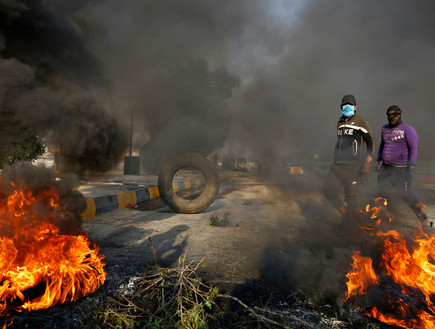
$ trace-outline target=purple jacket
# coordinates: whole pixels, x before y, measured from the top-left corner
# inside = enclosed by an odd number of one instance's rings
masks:
[[[383,126],[381,132],[381,140],[377,160],[380,161],[382,160],[385,164],[399,167],[404,166],[411,165],[415,166],[416,164],[418,149],[418,137],[414,128],[406,123],[402,123],[391,129],[388,124]]]

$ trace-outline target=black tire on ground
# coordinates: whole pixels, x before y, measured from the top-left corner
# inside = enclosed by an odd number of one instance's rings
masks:
[[[196,153],[183,153],[167,161],[162,168],[158,177],[158,185],[160,196],[164,200],[165,204],[175,211],[181,213],[197,213],[209,207],[215,201],[219,188],[219,177],[216,169],[210,161],[209,161],[201,155]],[[176,195],[172,186],[173,179],[178,170],[188,167],[195,168],[201,172],[205,179],[203,192],[196,198],[191,200],[184,199]]]

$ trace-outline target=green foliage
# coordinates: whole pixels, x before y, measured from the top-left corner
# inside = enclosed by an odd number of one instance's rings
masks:
[[[229,215],[229,213],[225,213],[221,219],[218,215],[211,215],[210,218],[210,225],[213,226],[227,226],[229,223],[228,219]]]
[[[29,127],[24,125],[9,112],[0,112],[0,122],[1,126],[0,133],[0,138],[2,141],[0,148],[0,168],[2,168],[6,165],[10,165],[17,161],[31,161],[35,160],[45,152],[45,147],[38,137],[35,130]]]

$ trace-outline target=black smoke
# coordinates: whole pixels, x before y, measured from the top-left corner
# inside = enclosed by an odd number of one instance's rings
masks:
[[[435,5],[430,0],[416,3],[403,1],[351,1],[335,0],[330,1],[306,1],[297,13],[294,24],[271,39],[272,44],[281,43],[285,49],[279,49],[273,63],[266,68],[257,66],[254,81],[243,89],[235,104],[238,115],[234,123],[234,139],[245,148],[275,155],[282,153],[296,156],[302,152],[319,153],[325,158],[331,158],[335,139],[335,125],[340,113],[339,107],[341,98],[344,94],[351,93],[355,95],[358,105],[358,113],[370,121],[378,147],[380,136],[380,127],[387,122],[386,109],[394,103],[404,109],[403,120],[415,127],[419,135],[420,159],[433,159],[432,141],[435,137],[431,124],[434,118],[433,106],[434,98],[431,85],[435,75],[433,63],[435,52],[434,36],[435,24],[431,16]]]
[[[0,1],[0,108],[14,111],[23,122],[36,128],[57,143],[67,157],[83,168],[108,169],[127,148],[119,129],[128,131],[132,113],[134,120],[134,151],[147,144],[151,149],[169,154],[190,146],[206,154],[223,145],[233,153],[273,159],[284,156],[298,160],[301,153],[320,154],[324,160],[332,157],[341,97],[349,92],[356,96],[359,114],[369,120],[375,134],[375,143],[379,145],[380,127],[387,122],[386,109],[394,103],[403,109],[402,119],[415,127],[419,136],[419,159],[433,159],[434,122],[435,38],[434,2],[428,0],[415,2],[403,0],[309,0],[301,1],[267,0],[211,1],[198,0],[60,1]],[[340,234],[349,238],[338,245],[333,225],[338,220],[336,211],[323,204],[320,189],[316,189],[312,203],[300,205],[305,219],[301,236],[307,239],[309,247],[301,244],[281,256],[297,265],[290,280],[313,290],[329,289],[341,293],[356,234]],[[294,201],[301,192],[298,187],[287,198]],[[285,267],[280,273],[289,273]]]
[[[133,1],[122,3],[115,1],[93,2],[75,12],[73,16],[84,32],[85,43],[99,59],[111,83],[111,88],[116,99],[116,112],[119,118],[134,117],[134,151],[141,150],[141,154],[167,157],[182,151],[194,151],[206,155],[224,145],[232,118],[229,105],[233,95],[240,83],[237,68],[231,65],[233,60],[231,50],[236,44],[238,37],[261,12],[263,5],[258,1],[253,2],[254,6],[248,10],[246,3],[234,4],[229,2],[217,3],[190,0],[185,2],[173,1],[164,2],[146,1]]]
[[[429,1],[416,3],[388,0],[381,3],[371,0],[365,2],[337,0],[329,1],[232,1],[206,2],[197,0],[156,2],[135,0],[127,2],[109,1],[4,1],[0,2],[2,59],[2,107],[16,108],[17,114],[26,123],[51,131],[68,156],[82,163],[89,160],[89,166],[105,168],[101,159],[114,163],[128,148],[121,137],[128,134],[132,114],[134,119],[134,152],[148,142],[151,149],[169,153],[188,147],[207,153],[225,144],[227,150],[248,155],[275,157],[319,153],[325,158],[330,158],[335,140],[335,124],[339,114],[339,101],[345,93],[354,93],[358,103],[358,113],[370,121],[378,144],[380,127],[386,122],[385,110],[390,104],[398,104],[403,110],[403,120],[415,126],[420,138],[420,159],[430,159],[433,133],[428,124],[433,117],[431,84],[435,72],[432,63],[435,52],[433,42],[434,24],[430,14],[434,5]],[[222,89],[215,82],[220,81]]]
[[[119,125],[107,109],[101,93],[107,83],[98,61],[84,47],[81,39],[70,23],[58,17],[40,1],[0,1],[0,111],[11,112],[24,124],[35,129],[39,136],[54,147],[61,156],[64,169],[79,172],[88,170],[103,171],[110,169],[119,159],[125,147],[123,135],[119,130]]]

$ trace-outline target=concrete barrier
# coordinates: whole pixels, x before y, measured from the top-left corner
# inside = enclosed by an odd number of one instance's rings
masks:
[[[158,186],[148,186],[150,187],[145,187],[133,189],[130,191],[122,192],[114,195],[100,196],[86,199],[87,206],[86,210],[82,213],[82,219],[86,219],[98,215],[118,209],[123,208],[130,204],[135,204],[160,197]],[[197,178],[195,179],[178,181],[173,183],[175,193],[176,192],[191,189],[192,187],[196,188],[201,186],[205,183],[201,179]],[[237,172],[219,172],[220,181],[226,181],[232,178],[244,177],[248,175]]]

